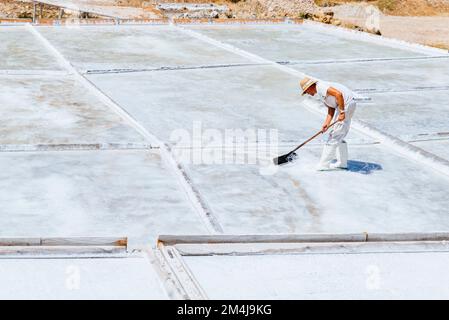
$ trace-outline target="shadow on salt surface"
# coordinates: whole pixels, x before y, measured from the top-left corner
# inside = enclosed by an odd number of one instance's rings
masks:
[[[348,171],[367,175],[367,174],[371,174],[374,171],[378,171],[383,170],[382,166],[379,164],[367,162],[357,161],[353,160],[349,160],[348,163]]]
[[[371,174],[375,171],[379,171],[383,170],[383,168],[380,164],[353,160],[348,160],[348,168],[347,172],[360,173],[360,174],[367,175]],[[295,160],[297,161],[290,162],[286,164],[281,165],[282,168],[286,168],[293,167],[297,166],[300,160]],[[313,166],[309,164],[306,165],[308,169],[313,170]],[[346,172],[346,171],[337,170],[336,172]],[[303,164],[299,164],[303,166],[305,165]],[[336,160],[332,161],[335,162]]]

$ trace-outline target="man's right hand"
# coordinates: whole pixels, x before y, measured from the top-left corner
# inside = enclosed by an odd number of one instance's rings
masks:
[[[325,133],[328,129],[329,124],[328,123],[324,123],[322,127],[322,133]]]

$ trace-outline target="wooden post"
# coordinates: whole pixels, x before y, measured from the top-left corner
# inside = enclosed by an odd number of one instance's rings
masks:
[[[37,3],[35,2],[33,2],[33,24],[36,23],[36,11]]]

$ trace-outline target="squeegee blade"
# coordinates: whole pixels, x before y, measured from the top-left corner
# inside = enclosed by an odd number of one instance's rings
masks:
[[[276,165],[282,165],[293,161],[297,158],[297,154],[295,152],[291,152],[273,159],[273,163]]]

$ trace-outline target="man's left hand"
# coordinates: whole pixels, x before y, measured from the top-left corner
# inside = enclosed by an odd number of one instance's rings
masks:
[[[345,113],[343,112],[344,113],[340,113],[338,117],[338,121],[344,121],[345,119]]]

